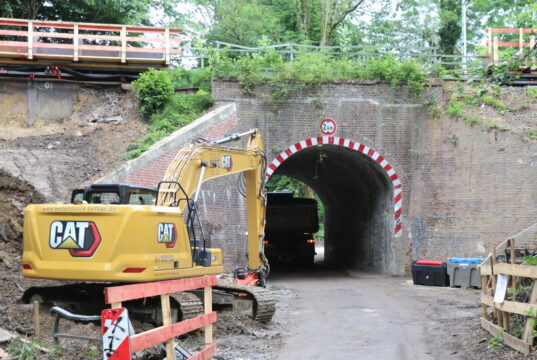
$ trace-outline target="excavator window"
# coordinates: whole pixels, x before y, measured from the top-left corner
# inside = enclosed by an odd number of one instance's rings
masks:
[[[129,199],[129,204],[138,205],[154,205],[155,203],[155,197],[154,193],[134,192],[130,194]]]
[[[90,192],[88,195],[88,203],[95,204],[120,204],[120,198],[119,193],[113,192]]]

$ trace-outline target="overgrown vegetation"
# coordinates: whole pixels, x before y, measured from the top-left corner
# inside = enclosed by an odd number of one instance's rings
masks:
[[[142,103],[140,111],[148,123],[149,133],[143,138],[130,145],[131,150],[126,155],[126,159],[132,159],[137,157],[147,150],[150,146],[159,140],[191,122],[199,117],[212,106],[213,100],[210,92],[210,72],[205,69],[188,71],[182,68],[169,71],[159,71],[151,69],[132,84]],[[179,89],[195,89],[200,88],[195,92],[173,92]],[[161,81],[165,86],[160,85]]]
[[[471,108],[475,108],[487,106],[491,107],[501,113],[508,111],[520,111],[529,108],[529,102],[522,102],[516,106],[510,107],[500,100],[501,90],[499,86],[492,84],[488,84],[483,81],[467,84],[460,85],[454,90],[445,108],[446,113],[450,116],[464,119],[468,125],[482,125],[489,129],[493,129],[501,131],[511,130],[504,125],[500,124],[495,120],[488,120],[484,119],[473,111],[472,113]]]
[[[161,110],[171,97],[174,91],[170,78],[167,72],[163,71],[158,71],[152,68],[149,69],[149,70],[141,74],[140,78],[134,81],[132,84],[137,95],[141,103],[140,111],[145,119],[150,119],[151,116]]]
[[[39,341],[36,339],[32,339],[28,342],[23,341],[18,338],[13,338],[10,342],[8,346],[7,351],[10,355],[12,359],[23,360],[38,360],[43,358],[43,353],[42,349],[47,349],[49,358],[54,358],[61,359],[61,345],[49,347],[43,342]]]
[[[191,122],[203,114],[212,105],[211,88],[211,77],[236,78],[240,83],[242,90],[245,94],[252,94],[256,86],[267,84],[270,88],[270,93],[264,97],[273,104],[273,110],[277,110],[292,92],[301,89],[314,89],[323,82],[338,80],[375,80],[388,82],[394,87],[406,86],[413,95],[420,96],[426,84],[426,76],[417,62],[410,60],[399,62],[393,54],[370,59],[364,65],[355,57],[336,57],[323,53],[301,54],[292,62],[284,62],[283,56],[271,48],[261,52],[232,57],[225,53],[209,52],[209,66],[203,69],[187,70],[180,68],[166,71],[150,69],[132,84],[142,104],[140,111],[149,125],[149,135],[131,145],[131,151],[125,156],[129,159],[137,157],[149,148],[155,142]],[[198,92],[194,94],[177,93],[177,89],[198,88]]]
[[[212,60],[213,76],[239,78],[243,91],[248,94],[252,92],[254,85],[261,84],[268,84],[272,86],[274,97],[279,98],[286,96],[288,92],[300,87],[313,87],[325,81],[344,80],[372,80],[387,81],[395,87],[405,85],[415,94],[421,94],[426,82],[426,76],[419,63],[413,60],[400,61],[393,55],[384,55],[377,58],[369,58],[364,64],[356,57],[333,56],[322,52],[310,54],[298,54],[293,62],[284,62],[283,56],[272,49],[268,48],[264,51],[237,57],[230,57],[227,53],[213,54]]]

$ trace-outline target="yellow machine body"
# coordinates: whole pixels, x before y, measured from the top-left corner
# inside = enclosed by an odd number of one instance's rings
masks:
[[[182,149],[166,171],[165,182],[159,188],[157,205],[53,204],[27,205],[24,214],[24,228],[23,273],[24,277],[82,281],[98,281],[141,282],[219,274],[223,272],[222,253],[220,249],[204,249],[206,263],[200,265],[195,262],[194,255],[202,249],[199,242],[193,243],[186,226],[183,213],[189,202],[185,199],[190,198],[198,192],[203,181],[244,171],[248,228],[248,262],[250,270],[257,269],[266,264],[262,245],[264,233],[265,215],[264,177],[265,163],[262,138],[256,129],[246,133],[249,137],[247,149],[227,147],[218,143],[199,143]]]
[[[51,279],[91,281],[109,281],[134,282],[160,280],[214,274],[223,272],[221,249],[210,249],[212,257],[211,267],[193,266],[190,244],[182,218],[177,208],[152,206],[111,205],[30,205],[25,209],[23,265],[25,263],[24,276]]]

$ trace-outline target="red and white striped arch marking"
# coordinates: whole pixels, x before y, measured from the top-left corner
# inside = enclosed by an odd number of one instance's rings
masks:
[[[276,169],[289,157],[295,153],[305,148],[322,144],[327,144],[343,146],[361,153],[373,159],[386,172],[392,183],[394,188],[394,216],[395,222],[394,235],[397,237],[401,235],[402,225],[402,185],[400,180],[393,167],[389,164],[387,160],[376,151],[363,144],[344,138],[327,136],[321,137],[314,137],[295,143],[275,157],[273,161],[267,166],[266,173],[266,179],[268,180]]]

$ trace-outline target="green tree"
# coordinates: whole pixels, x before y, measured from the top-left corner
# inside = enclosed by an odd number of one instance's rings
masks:
[[[440,52],[443,54],[454,54],[457,42],[461,39],[461,0],[440,0],[440,15],[439,42]]]
[[[59,21],[87,22],[132,24],[139,25],[143,24],[147,25],[151,25],[151,19],[150,15],[151,11],[162,11],[169,16],[173,16],[176,14],[174,10],[174,1],[170,0],[55,0],[3,0],[0,10],[0,17],[5,17]]]
[[[225,0],[191,0],[187,2],[193,6],[192,16],[186,18],[199,18],[200,22],[195,23],[190,20],[185,20],[185,25],[197,30],[206,40],[218,40],[248,46],[255,46],[262,40],[269,43],[289,42],[310,43],[322,45],[336,44],[338,29],[348,23],[347,21],[356,10],[366,4],[374,4],[375,0]]]

